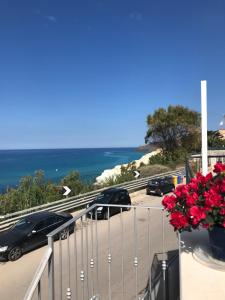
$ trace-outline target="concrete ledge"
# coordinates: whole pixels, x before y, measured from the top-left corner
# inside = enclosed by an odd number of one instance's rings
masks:
[[[208,236],[207,230],[197,230],[190,233],[188,232],[182,233],[180,236],[180,276],[181,296],[181,300],[225,300],[225,264],[218,261],[213,261],[213,259],[210,259],[210,249],[208,255],[209,253],[208,260],[207,258]],[[198,250],[202,250],[202,252]]]

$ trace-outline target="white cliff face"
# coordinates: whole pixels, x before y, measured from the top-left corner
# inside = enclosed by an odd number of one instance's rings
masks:
[[[96,178],[96,182],[97,184],[101,184],[105,182],[106,180],[110,178],[114,178],[119,175],[121,174],[121,166],[127,167],[126,166],[129,164],[124,164],[122,165],[118,165],[111,169],[104,170],[102,174]],[[149,159],[150,157],[160,153],[161,151],[161,149],[157,149],[157,150],[151,152],[144,155],[139,159],[134,161],[137,169],[138,168],[139,168],[141,163],[143,163],[147,165],[149,163]]]

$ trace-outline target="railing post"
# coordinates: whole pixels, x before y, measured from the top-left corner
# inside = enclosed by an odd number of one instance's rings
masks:
[[[162,267],[163,281],[163,300],[166,300],[166,293],[167,295],[166,290],[166,270],[167,266],[166,261],[163,257],[162,263]],[[164,257],[164,252],[163,255]]]
[[[189,173],[188,168],[188,158],[186,157],[185,163],[185,167],[186,179],[186,183],[189,183],[190,181]]]
[[[166,300],[167,296],[166,285],[167,287],[166,278],[166,270],[167,266],[166,259],[165,240],[165,212],[163,208],[162,213],[162,266],[163,282],[163,300]]]
[[[54,243],[53,236],[48,236],[48,247],[52,249],[51,255],[48,262],[48,279],[49,287],[48,285],[49,290],[48,297],[49,300],[54,300],[55,296],[54,298]]]

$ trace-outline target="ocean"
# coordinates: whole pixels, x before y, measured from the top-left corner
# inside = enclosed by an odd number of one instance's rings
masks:
[[[47,179],[57,182],[68,174],[71,170],[77,170],[80,174],[82,179],[86,181],[92,181],[106,169],[110,169],[117,165],[130,162],[139,158],[144,154],[137,151],[133,148],[87,148],[85,149],[52,149],[30,150],[0,150],[0,191],[3,192],[7,187],[18,185],[20,178],[27,175],[33,175],[36,170],[43,170]]]

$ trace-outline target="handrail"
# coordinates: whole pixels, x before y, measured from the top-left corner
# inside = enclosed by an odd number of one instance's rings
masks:
[[[150,205],[121,205],[105,204],[97,203],[93,205],[82,211],[71,219],[54,230],[47,235],[48,241],[48,248],[43,257],[38,267],[30,284],[23,300],[31,300],[37,290],[38,295],[37,299],[41,299],[41,280],[45,269],[48,264],[48,285],[49,289],[48,300],[54,300],[54,292],[55,294],[54,285],[54,248],[53,244],[59,234],[64,230],[70,228],[72,223],[75,229],[76,225],[76,222],[80,220],[90,212],[94,210],[97,207],[119,207],[122,213],[123,208],[136,209],[145,209],[149,210],[152,209],[163,212],[164,208],[162,206]]]
[[[191,154],[193,155],[189,155],[186,159],[185,166],[186,178],[186,182],[189,183],[192,177],[193,178],[195,175],[195,173],[191,166],[190,161],[192,159],[197,160],[201,159],[202,155],[200,154]],[[208,154],[207,158],[208,158],[209,164],[210,166],[211,159],[218,159],[225,158],[225,154],[221,154],[217,153],[219,154]],[[200,171],[200,165],[197,166],[199,167],[198,171]],[[201,165],[201,160],[200,163]],[[223,150],[225,150],[224,148]],[[212,165],[211,166],[212,168]]]
[[[28,288],[24,297],[24,300],[28,300],[32,299],[34,293],[41,279],[41,277],[47,265],[52,254],[52,249],[49,247],[48,247],[42,258],[36,271],[34,276],[33,277],[32,281],[30,284],[29,288]]]
[[[77,215],[60,226],[53,231],[48,234],[47,237],[50,238],[54,237],[54,236],[70,226],[70,225],[74,223],[89,212],[95,209],[95,207],[110,207],[129,208],[135,208],[138,206],[134,205],[125,205],[107,204],[101,204],[97,203],[93,205],[81,212]],[[138,208],[141,209],[146,209],[146,208],[158,210],[164,210],[163,206],[153,206],[139,205]]]
[[[115,187],[121,187],[127,189],[130,193],[144,188],[149,180],[161,176],[174,175],[184,170],[184,168],[180,168],[173,171],[169,171],[164,173],[159,173],[151,176],[133,180],[129,182],[103,188],[83,194],[64,199],[34,207],[24,210],[3,216],[0,216],[1,221],[0,222],[0,232],[7,229],[21,218],[33,213],[43,211],[63,212],[71,210],[76,208],[78,209],[83,207],[87,204],[91,202],[100,192],[108,188]]]

